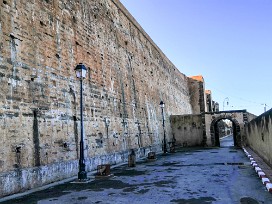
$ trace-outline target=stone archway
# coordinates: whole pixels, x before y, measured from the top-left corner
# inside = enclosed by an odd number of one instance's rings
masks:
[[[233,136],[234,146],[241,147],[241,136],[240,125],[238,121],[234,118],[230,116],[219,116],[212,120],[210,128],[211,138],[212,146],[220,146],[220,143],[219,134],[216,127],[218,122],[221,120],[226,119],[230,120],[232,122],[233,126]]]

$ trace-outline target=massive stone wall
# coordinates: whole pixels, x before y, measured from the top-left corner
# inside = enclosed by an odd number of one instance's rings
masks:
[[[88,68],[88,77],[84,81],[84,99],[85,153],[87,157],[87,170],[95,168],[97,163],[106,162],[112,163],[124,161],[125,153],[132,148],[142,149],[151,146],[161,147],[163,131],[159,103],[162,99],[166,103],[165,111],[167,139],[171,132],[169,118],[172,114],[179,115],[192,113],[189,96],[188,81],[187,77],[179,72],[126,10],[118,0],[100,0],[96,1],[80,0],[73,1],[63,0],[2,0],[0,4],[0,131],[1,142],[0,158],[1,186],[1,196],[48,183],[76,174],[79,154],[79,81],[75,78],[74,67],[82,61]]]

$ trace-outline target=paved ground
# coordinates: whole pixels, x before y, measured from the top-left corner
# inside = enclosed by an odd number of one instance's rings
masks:
[[[267,204],[272,203],[272,194],[266,191],[265,187],[260,181],[250,164],[248,159],[241,149],[235,149],[224,144],[224,140],[221,141],[222,148],[211,148],[207,149],[194,148],[180,149],[177,153],[164,156],[159,156],[157,160],[152,162],[143,161],[139,161],[136,167],[130,169],[125,165],[111,169],[114,176],[109,179],[95,179],[94,175],[89,175],[90,181],[87,183],[65,183],[39,192],[33,193],[23,197],[4,202],[4,203],[37,204],[60,204],[64,203],[79,204],[88,204],[92,203],[103,204],[119,204],[123,203],[140,204],[166,203],[181,204],[239,204]],[[229,142],[227,137],[225,142]]]
[[[220,140],[220,147],[233,147],[234,146],[233,135],[230,135],[225,137],[221,139]]]

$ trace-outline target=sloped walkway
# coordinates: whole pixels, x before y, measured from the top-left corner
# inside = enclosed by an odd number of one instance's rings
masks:
[[[105,204],[121,204],[125,203],[138,204],[159,204],[163,203],[176,204],[182,203],[191,204],[202,204],[217,203],[221,204],[238,203],[264,204],[268,203],[272,203],[272,195],[266,189],[260,181],[246,156],[242,150],[228,147],[222,148],[187,148],[179,149],[177,153],[164,156],[160,155],[156,161],[149,162],[145,160],[138,161],[136,167],[130,168],[125,165],[118,166],[111,169],[114,176],[107,179],[96,179],[94,174],[89,174],[90,181],[86,183],[67,182],[38,192],[32,193],[22,197],[2,202],[5,204],[37,204],[61,204],[65,203],[78,204],[102,203]]]

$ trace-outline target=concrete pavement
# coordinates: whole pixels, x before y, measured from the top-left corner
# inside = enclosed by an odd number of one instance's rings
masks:
[[[103,204],[112,203],[118,204],[125,203],[139,203],[143,204],[156,203],[170,203],[203,204],[211,203],[226,204],[245,203],[256,204],[254,203],[267,204],[272,203],[272,195],[266,189],[260,181],[250,163],[243,150],[232,147],[225,147],[221,148],[182,148],[177,153],[164,156],[158,156],[158,160],[151,162],[144,160],[138,161],[136,167],[130,168],[126,165],[118,166],[112,169],[113,177],[106,179],[95,179],[94,174],[89,175],[90,181],[86,183],[73,183],[69,182],[62,184],[15,199],[9,200],[2,203],[27,204],[58,204],[63,203],[80,204],[99,203]]]

